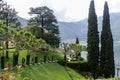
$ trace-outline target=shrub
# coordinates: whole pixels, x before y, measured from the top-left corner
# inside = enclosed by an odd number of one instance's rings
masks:
[[[90,67],[88,66],[88,62],[83,62],[85,63],[80,63],[79,66],[80,66],[79,70],[82,71],[90,72],[88,71],[90,71]]]
[[[4,69],[5,61],[5,60],[4,56],[1,56],[1,69]]]
[[[44,57],[44,63],[46,63],[47,56],[45,54]]]
[[[59,60],[57,63],[63,66],[65,66],[66,61],[62,60]]]
[[[30,61],[30,55],[26,55],[26,64],[29,65]]]
[[[89,72],[90,70],[87,62],[83,62],[85,63],[67,63],[67,66],[71,67],[73,69],[79,70],[80,71]]]
[[[54,61],[54,57],[52,55],[51,59],[52,63]]]
[[[18,63],[19,54],[16,54],[16,66]]]
[[[38,63],[38,58],[39,57],[35,56],[35,63]]]
[[[13,54],[13,67],[17,65],[18,64],[18,60],[19,54]]]

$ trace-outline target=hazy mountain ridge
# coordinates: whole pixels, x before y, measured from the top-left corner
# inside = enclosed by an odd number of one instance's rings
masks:
[[[23,18],[19,16],[17,16],[19,21],[21,22],[22,26],[26,26],[27,24],[27,19]]]
[[[62,41],[72,41],[76,39],[77,36],[80,40],[86,40],[87,28],[87,19],[77,22],[60,22],[58,23],[60,32],[60,36]]]
[[[77,38],[78,36],[79,40],[86,40],[87,39],[87,35],[88,23],[88,19],[86,19],[76,22],[59,22],[59,26],[61,39],[63,41],[70,41],[75,40],[76,36]],[[120,13],[111,13],[110,16],[110,20],[111,28],[113,35],[114,41],[119,41],[120,39],[120,33],[119,35],[120,31],[119,29],[120,25]],[[99,18],[98,16],[98,25],[99,35],[100,35],[102,28],[102,19],[103,19],[101,15]]]
[[[87,33],[88,23],[88,19],[86,19],[76,22],[58,22],[60,33],[61,41],[72,41],[76,39],[76,37],[78,37],[80,41],[86,40],[87,38]],[[111,29],[113,34],[114,41],[120,41],[120,33],[119,35],[120,31],[119,29],[120,25],[120,13],[111,13],[110,16],[111,25]],[[102,16],[101,16],[99,17],[98,18],[98,25],[99,33],[101,33],[102,25]],[[26,26],[27,24],[27,20],[18,16],[19,21],[21,22],[23,26]]]

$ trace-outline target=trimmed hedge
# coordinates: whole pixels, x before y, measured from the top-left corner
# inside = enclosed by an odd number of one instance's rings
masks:
[[[58,60],[58,62],[57,63],[63,66],[65,66],[66,62],[65,60]]]
[[[54,57],[52,55],[51,59],[52,63],[54,61]]]
[[[13,67],[14,67],[18,64],[18,60],[19,54],[13,54]]]
[[[44,55],[44,62],[45,64],[47,60],[47,56],[45,55]]]
[[[38,58],[39,57],[35,56],[35,63],[38,63]]]
[[[5,57],[3,56],[1,56],[1,69],[4,69],[5,61]]]
[[[83,62],[85,63],[67,63],[67,67],[68,65],[69,67],[74,69],[77,70],[85,72],[89,72],[90,70],[90,69],[87,62]]]
[[[26,64],[29,65],[30,63],[30,55],[26,55]]]

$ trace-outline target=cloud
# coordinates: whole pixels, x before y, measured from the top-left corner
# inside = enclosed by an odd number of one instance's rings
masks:
[[[90,0],[50,0],[46,2],[48,2],[51,4],[47,4],[48,6],[52,8],[57,16],[58,20],[61,21],[77,21],[85,18],[86,16],[87,18],[88,13],[87,15],[88,11],[88,7],[89,3]]]
[[[28,19],[29,18],[29,14],[28,14],[30,6],[31,7],[46,6],[47,6],[51,9],[54,10],[54,13],[58,20],[61,21],[77,21],[88,17],[89,5],[91,0],[5,0],[6,2],[16,9],[16,11],[18,11],[20,16]],[[94,0],[95,2],[95,7],[97,15],[100,16],[103,14],[104,2],[107,1],[109,6],[110,11],[111,13],[114,12],[120,12],[120,0]]]
[[[12,6],[10,7],[17,9],[15,10],[19,12],[18,15],[20,15],[20,16],[28,19],[29,18],[29,14],[28,14],[30,7],[35,7],[39,6],[44,5],[43,2],[43,0],[35,0],[37,1],[31,0],[3,0],[6,2]]]

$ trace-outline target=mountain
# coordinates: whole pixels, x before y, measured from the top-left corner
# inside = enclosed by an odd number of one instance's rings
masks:
[[[60,32],[61,41],[72,41],[76,39],[77,36],[80,40],[86,40],[87,38],[86,39],[87,29],[87,19],[86,19],[78,22],[60,22],[58,23]]]
[[[87,19],[82,20],[77,22],[59,22],[58,25],[59,23],[60,36],[62,41],[72,41],[76,39],[76,37],[78,37],[80,41],[86,40],[87,38],[87,32],[88,24]],[[111,29],[113,34],[113,37],[115,41],[119,41],[120,39],[120,33],[119,35],[120,31],[119,29],[120,25],[120,13],[111,13],[110,16]],[[98,23],[99,35],[101,33],[102,25],[102,16],[101,16],[99,17],[98,18]]]
[[[27,24],[27,19],[23,18],[19,16],[17,16],[19,21],[21,22],[22,26],[26,26]]]

